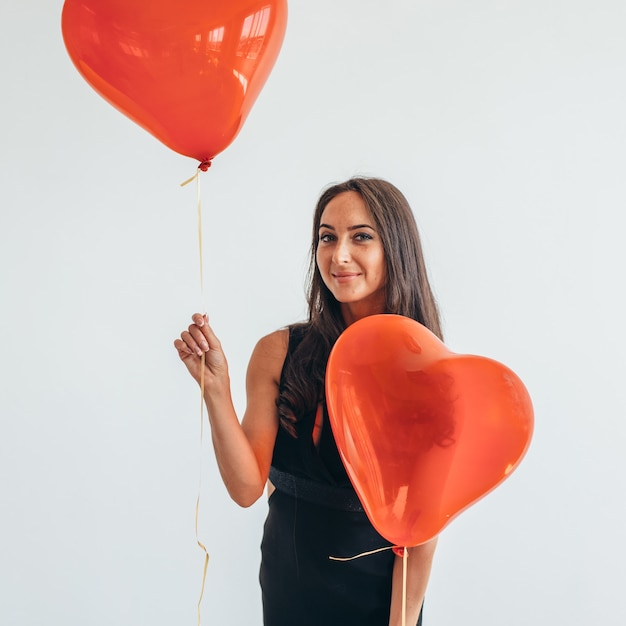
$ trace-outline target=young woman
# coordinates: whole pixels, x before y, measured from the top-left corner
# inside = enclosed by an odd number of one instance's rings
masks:
[[[344,470],[330,428],[324,397],[325,367],[331,348],[342,331],[350,324],[371,314],[394,313],[413,318],[441,337],[439,314],[428,280],[415,219],[405,198],[397,188],[380,178],[355,178],[327,189],[319,199],[314,216],[309,279],[309,319],[261,338],[253,352],[247,372],[247,407],[241,424],[233,408],[227,362],[219,341],[205,317],[195,313],[191,326],[174,342],[179,355],[196,381],[201,381],[202,355],[205,359],[205,398],[217,461],[225,486],[235,502],[247,508],[260,498],[269,479],[269,510],[264,528],[260,576],[265,626],[399,626],[401,622],[402,587],[402,561],[389,550],[347,561],[336,561],[328,557],[348,557],[389,545],[369,523]],[[407,585],[407,624],[421,624],[421,609],[437,540],[409,549]]]

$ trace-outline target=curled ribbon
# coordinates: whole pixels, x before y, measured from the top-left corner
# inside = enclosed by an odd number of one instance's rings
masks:
[[[199,255],[199,273],[202,315],[206,315],[206,308],[204,305],[203,250],[202,225],[202,212],[200,186],[199,172],[207,170],[211,166],[211,161],[203,161],[198,167],[195,173],[192,177],[181,183],[181,188],[195,180],[196,185],[197,220]],[[197,608],[197,616],[198,626],[201,626],[201,605],[204,593],[209,559],[209,555],[204,543],[200,540],[199,529],[199,514],[202,484],[202,468],[201,466],[197,501],[196,499],[195,522],[196,543],[204,553],[204,559],[201,588]],[[204,427],[204,406],[205,376],[206,353],[202,353],[201,360],[200,389],[200,449],[202,454],[203,435]]]

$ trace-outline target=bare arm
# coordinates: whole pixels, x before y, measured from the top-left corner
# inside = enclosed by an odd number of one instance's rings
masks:
[[[216,459],[224,483],[232,499],[242,506],[250,506],[262,495],[268,476],[278,425],[276,405],[280,376],[287,348],[288,330],[277,331],[260,340],[254,350],[248,367],[246,387],[247,391],[247,407],[241,424],[233,406],[227,362],[220,343],[205,317],[197,314],[193,316],[193,324],[174,342],[179,355],[195,380],[200,383],[202,372],[202,354],[205,354],[204,381],[204,399],[207,407]]]
[[[417,622],[423,601],[430,574],[437,538],[435,538],[423,544],[408,549],[407,575],[406,612],[406,626],[414,626]],[[389,626],[402,626],[403,564],[403,558],[396,556],[393,571],[391,608],[390,613]]]

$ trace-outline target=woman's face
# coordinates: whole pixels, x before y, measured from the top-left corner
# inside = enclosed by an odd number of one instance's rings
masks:
[[[316,256],[317,265],[324,283],[341,305],[344,318],[348,324],[364,316],[379,313],[384,313],[386,309],[385,287],[386,281],[386,267],[383,246],[371,215],[360,194],[349,190],[338,195],[329,202],[323,211],[320,221],[318,246]]]

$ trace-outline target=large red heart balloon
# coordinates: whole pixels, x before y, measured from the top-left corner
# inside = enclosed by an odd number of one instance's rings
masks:
[[[284,37],[287,18],[287,0],[110,0],[66,0],[62,11],[62,31],[68,53],[81,75],[106,100],[173,150],[207,164],[230,144],[238,133],[274,65]]]
[[[454,354],[430,331],[414,320],[396,315],[376,315],[364,318],[348,327],[336,342],[327,364],[326,391],[330,422],[344,465],[371,522],[381,535],[397,546],[416,546],[433,538],[457,515],[497,486],[517,467],[529,445],[533,429],[533,410],[528,392],[516,374],[502,364],[484,357]]]

